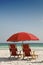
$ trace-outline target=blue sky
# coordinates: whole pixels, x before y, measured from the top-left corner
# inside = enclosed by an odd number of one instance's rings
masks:
[[[43,0],[0,0],[0,42],[6,42],[7,38],[8,38],[13,34],[17,32],[23,32],[21,31],[25,32],[28,32],[34,34],[40,38],[40,41],[37,42],[43,42]]]

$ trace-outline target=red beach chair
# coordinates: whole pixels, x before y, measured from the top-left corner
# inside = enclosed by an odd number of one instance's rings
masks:
[[[9,51],[10,49],[10,57],[13,56],[19,56],[19,54],[17,54],[17,49],[15,44],[10,44]]]
[[[39,56],[37,55],[33,52],[33,54],[31,54],[31,50],[28,44],[24,44],[22,45],[23,49],[23,60],[25,56],[28,57],[32,58],[33,59],[37,59],[35,58]]]
[[[23,51],[25,56],[31,56],[30,51],[31,53],[31,50],[28,44],[24,44],[22,45],[23,47]]]

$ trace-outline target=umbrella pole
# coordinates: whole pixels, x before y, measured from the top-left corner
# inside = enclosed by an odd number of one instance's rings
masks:
[[[22,43],[23,45],[23,40]]]

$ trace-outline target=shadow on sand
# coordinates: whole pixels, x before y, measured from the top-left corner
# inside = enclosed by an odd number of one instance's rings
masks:
[[[0,63],[2,61],[6,61],[4,62],[9,61],[19,61],[19,59],[18,58],[10,57],[12,58],[6,57],[6,58],[4,57],[0,57]]]
[[[42,61],[35,61],[33,62],[26,59],[22,59],[11,57],[10,58],[8,57],[4,58],[6,57],[0,57],[0,62],[4,62],[2,61],[6,62],[13,61],[25,61],[33,63],[43,63],[43,59]]]

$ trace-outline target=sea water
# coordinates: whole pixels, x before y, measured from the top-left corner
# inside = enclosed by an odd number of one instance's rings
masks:
[[[41,48],[43,48],[43,43],[28,43],[30,47]],[[0,49],[9,49],[9,44],[11,43],[0,43]],[[16,43],[16,45],[18,49],[22,49],[22,43]]]

